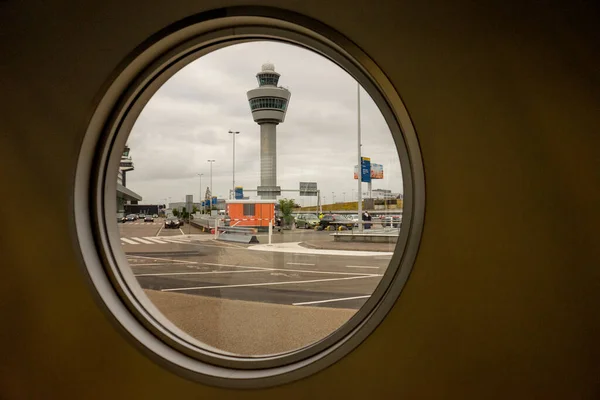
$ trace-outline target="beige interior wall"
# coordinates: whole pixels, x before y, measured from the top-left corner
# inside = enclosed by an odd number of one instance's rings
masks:
[[[600,360],[598,208],[600,203],[598,42],[593,6],[570,2],[555,10],[538,2],[486,7],[484,2],[424,2],[260,1],[311,15],[344,33],[376,60],[400,93],[416,125],[423,154],[427,186],[426,220],[420,253],[404,293],[386,321],[357,350],[332,367],[305,380],[268,390],[238,392],[208,387],[172,375],[145,357],[112,326],[95,302],[76,258],[68,223],[77,152],[95,99],[119,62],[149,35],[186,15],[214,7],[249,2],[221,1],[174,1],[158,6],[145,1],[77,3],[8,1],[0,6],[0,180],[3,206],[0,251],[2,274],[0,281],[0,397],[8,399],[33,398],[203,398],[235,399],[324,398],[326,393],[344,398],[545,398],[600,398]]]

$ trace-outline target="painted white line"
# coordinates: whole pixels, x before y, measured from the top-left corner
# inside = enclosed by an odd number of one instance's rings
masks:
[[[185,272],[163,273],[155,273],[135,274],[135,276],[155,276],[188,275],[195,275],[218,274],[226,274],[241,273],[264,272],[260,270],[246,270],[242,271],[214,271],[192,272]]]
[[[153,257],[134,255],[127,255],[128,258],[139,258],[152,260],[157,261],[169,261],[177,263],[193,264],[197,264],[197,262],[191,261],[176,260],[163,258]]]
[[[289,265],[298,265],[313,266],[316,264],[312,263],[301,263],[291,262],[286,263]]]
[[[259,251],[282,252],[287,253],[304,254],[311,253],[309,254],[326,255],[351,256],[393,256],[393,252],[360,251],[336,250],[315,249],[302,247],[298,244],[301,242],[287,242],[289,243],[267,244],[262,244],[254,245],[248,248],[250,250]]]
[[[370,295],[366,295],[364,296],[359,296],[343,298],[339,298],[326,300],[317,301],[301,302],[297,303],[293,303],[291,304],[295,306],[304,305],[319,304],[332,302],[336,302],[350,300],[360,299],[372,297]]]
[[[132,240],[135,240],[140,242],[144,244],[154,244],[153,242],[137,237],[131,237]]]
[[[143,266],[158,266],[169,265],[173,265],[173,263],[146,263],[142,264],[134,263],[130,263],[131,268],[132,267]],[[197,264],[197,262],[194,262],[192,263]]]
[[[181,228],[178,228],[183,236],[184,235],[186,234],[183,232]]]
[[[174,288],[170,289],[162,289],[161,291],[167,292],[172,291],[198,290],[207,289],[221,289],[225,288],[246,287],[260,286],[279,285],[299,284],[308,283],[312,283],[334,281],[369,278],[374,276],[351,276],[353,277],[335,278],[324,279],[314,280],[296,281],[278,282],[269,282],[248,284],[228,285],[207,286],[201,287]]]
[[[344,267],[351,268],[359,268],[374,269],[378,269],[381,267],[373,266],[356,266],[348,265]]]
[[[205,261],[204,265],[218,266],[231,267],[238,267],[235,265],[227,264],[211,263],[206,263]],[[260,267],[255,267],[258,268],[262,268]]]
[[[121,238],[120,240],[129,244],[131,244],[135,245],[139,244],[138,242],[131,240],[127,238]]]
[[[167,242],[157,239],[154,237],[144,237],[144,239],[146,239],[152,242],[160,244],[167,244]]]
[[[163,228],[163,227],[162,223],[161,226],[159,230],[156,234],[157,235],[154,235],[158,237]]]
[[[293,269],[281,268],[273,268],[259,267],[239,265],[211,264],[213,263],[202,263],[205,265],[210,265],[240,268],[257,269],[267,271],[275,271],[298,272],[302,272],[320,274],[340,275],[363,276],[382,276],[382,274],[353,273],[347,272],[322,271],[304,270]]]
[[[169,237],[161,237],[160,240],[162,240],[173,243],[183,244],[187,244],[190,242],[186,239],[173,239]]]

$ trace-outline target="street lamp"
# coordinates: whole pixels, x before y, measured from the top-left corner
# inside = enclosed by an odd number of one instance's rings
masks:
[[[240,133],[239,131],[235,131],[229,130],[228,134],[229,133],[232,134],[233,142],[233,169],[232,188],[232,198],[235,199],[235,137]]]
[[[211,197],[209,201],[209,210],[211,209],[210,206],[212,206],[213,189],[212,172],[212,167],[215,160],[212,160],[210,159],[206,161],[210,163],[210,195]]]
[[[202,173],[198,173],[197,176],[199,176],[199,182],[200,180],[199,187],[199,202],[201,205],[202,201],[202,185],[201,183],[203,174]],[[201,211],[204,212],[204,209]]]

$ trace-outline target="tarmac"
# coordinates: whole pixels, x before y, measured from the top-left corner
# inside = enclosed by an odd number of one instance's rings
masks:
[[[159,311],[179,329],[198,341],[199,346],[206,345],[224,352],[247,356],[262,356],[286,352],[307,346],[325,338],[345,323],[355,314],[356,310],[340,308],[286,305],[227,299],[152,290],[145,290],[146,294]],[[261,244],[249,246],[250,250],[265,251],[366,256],[392,255],[396,244],[376,243],[334,242],[333,237],[328,235],[331,240],[292,242],[265,244],[261,239]],[[212,235],[201,234],[199,235],[184,235],[201,241],[213,239]]]

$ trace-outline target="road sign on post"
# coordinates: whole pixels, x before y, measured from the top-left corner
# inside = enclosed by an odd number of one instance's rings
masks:
[[[234,198],[240,200],[238,199],[243,199],[243,187],[239,186],[238,185],[235,189]]]
[[[317,196],[317,182],[300,182],[299,189],[299,195],[302,196]]]
[[[361,164],[362,164],[361,169],[361,181],[364,182],[371,182],[371,167],[370,158],[364,157],[362,157]]]
[[[193,195],[186,195],[186,210],[188,213],[192,213],[193,211]]]

